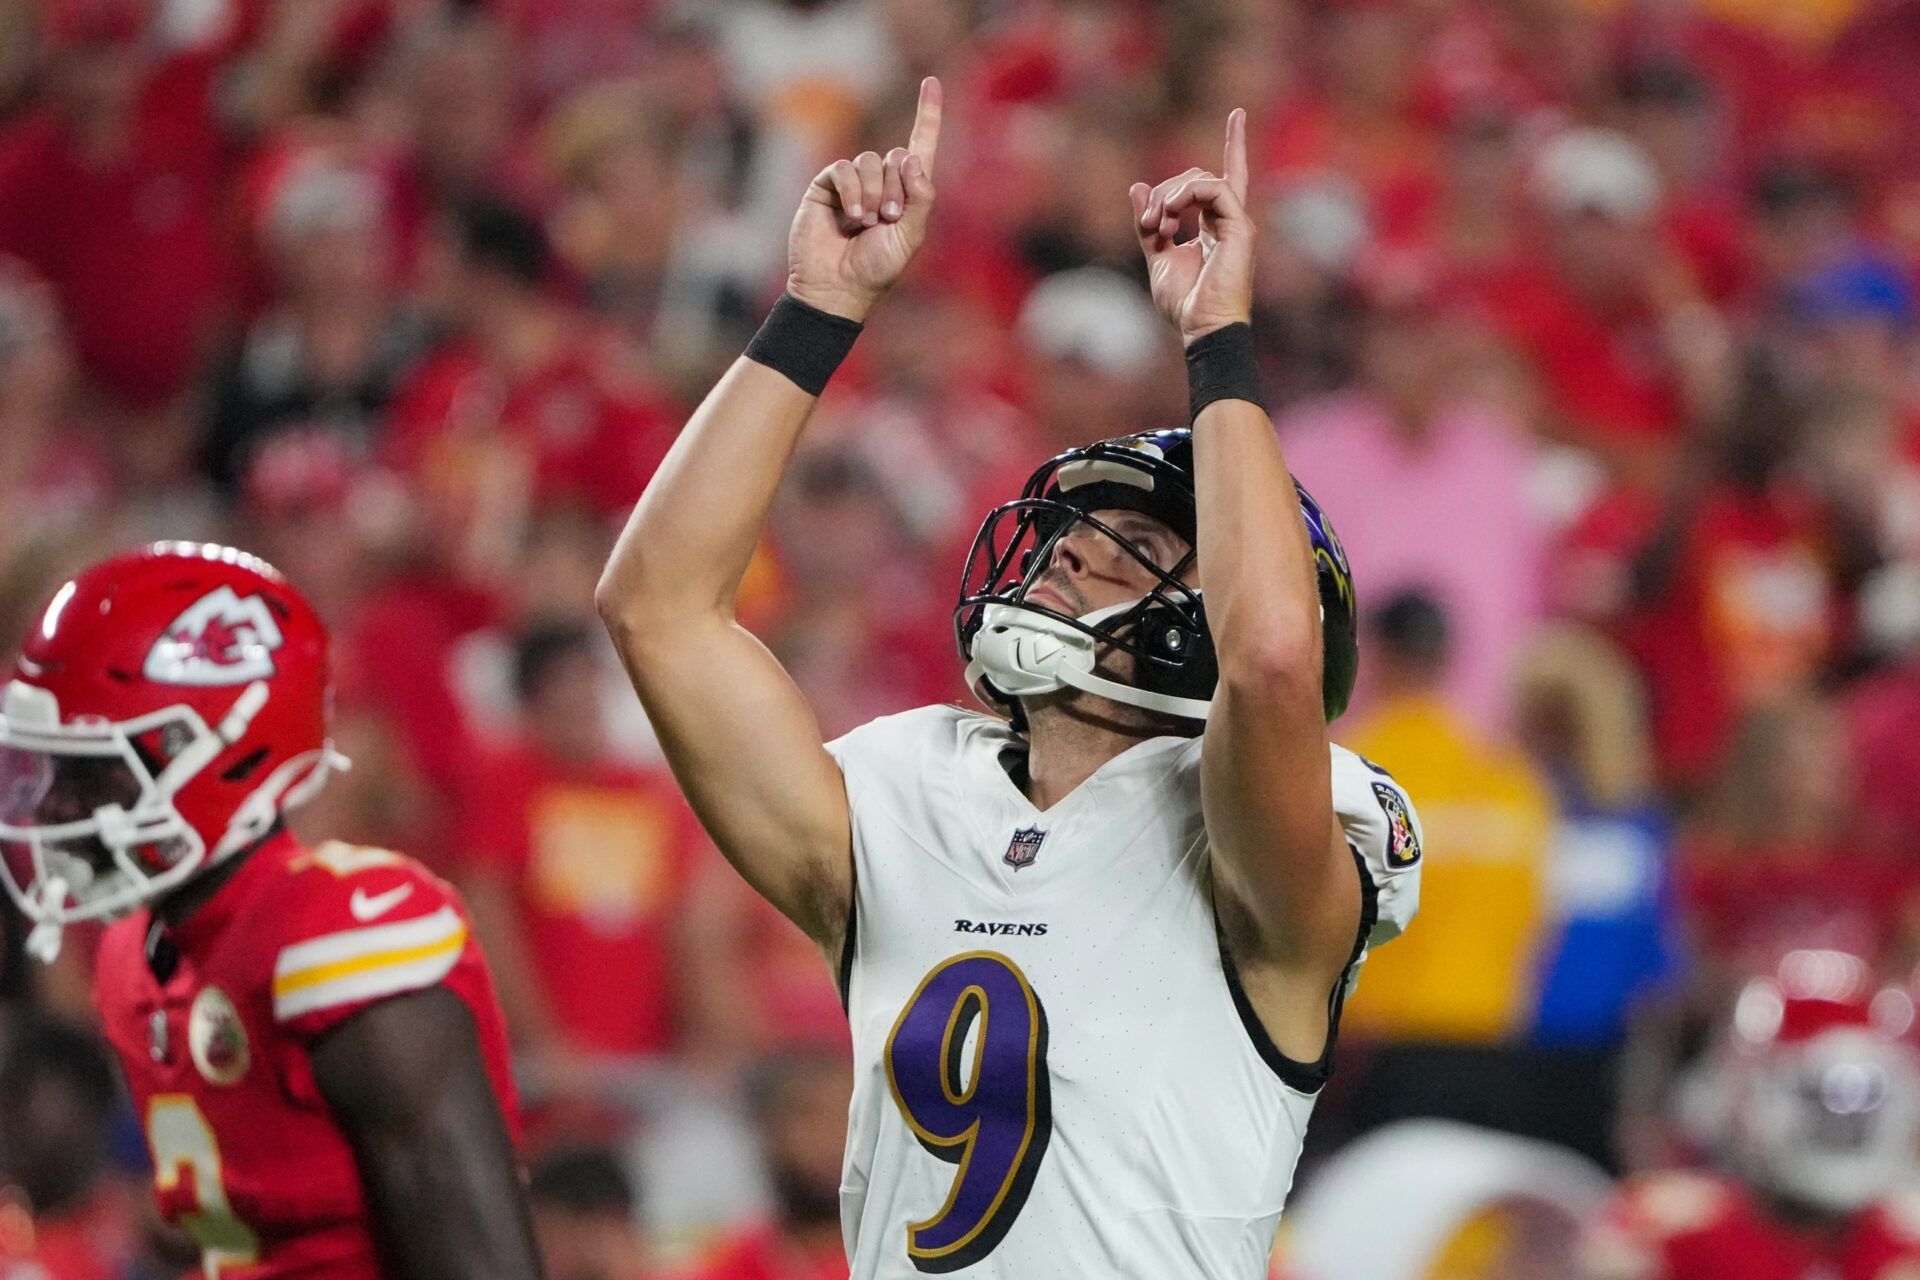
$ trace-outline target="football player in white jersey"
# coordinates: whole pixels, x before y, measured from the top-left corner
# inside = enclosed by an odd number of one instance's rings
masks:
[[[940,86],[926,80],[908,146],[831,164],[810,185],[790,229],[788,289],[751,345],[698,409],[635,510],[602,579],[596,599],[680,781],[716,842],[746,879],[811,935],[838,969],[854,1036],[856,1083],[841,1190],[843,1227],[856,1276],[1260,1278],[1315,1095],[1329,1069],[1340,1004],[1368,947],[1400,931],[1417,899],[1419,829],[1404,791],[1326,735],[1350,693],[1355,659],[1353,581],[1331,528],[1290,476],[1256,389],[1249,332],[1254,225],[1246,212],[1245,114],[1230,117],[1221,174],[1195,170],[1129,193],[1157,304],[1187,342],[1193,426],[1079,448],[1042,465],[1019,497],[989,515],[969,559],[954,620],[971,683],[997,715],[940,705],[883,718],[829,744],[779,663],[734,619],[733,603],[793,447],[828,376],[926,236],[940,123]]]

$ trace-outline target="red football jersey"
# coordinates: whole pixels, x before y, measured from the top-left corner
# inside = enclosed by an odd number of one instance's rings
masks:
[[[400,854],[329,842],[310,851],[281,835],[256,850],[217,893],[167,936],[179,958],[163,983],[148,956],[167,949],[152,914],[143,910],[107,928],[97,954],[95,992],[104,1026],[122,1064],[152,1157],[159,1210],[202,1245],[206,1276],[232,1280],[302,1277],[372,1280],[380,1275],[363,1192],[348,1140],[320,1094],[307,1051],[314,1038],[375,1001],[441,984],[458,994],[472,1011],[489,1073],[517,1141],[517,1111],[504,1024],[485,963],[455,890]]]
[[[1698,1172],[1666,1172],[1627,1181],[1584,1243],[1582,1275],[1592,1280],[1905,1280],[1920,1273],[1920,1198],[1910,1193],[1889,1198],[1866,1208],[1829,1235],[1797,1230],[1768,1215],[1743,1186],[1730,1179]]]

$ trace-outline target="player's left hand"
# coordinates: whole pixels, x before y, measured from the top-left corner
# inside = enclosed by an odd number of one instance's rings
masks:
[[[1187,343],[1218,328],[1251,319],[1254,224],[1245,208],[1248,179],[1245,111],[1237,108],[1228,116],[1222,173],[1194,168],[1152,187],[1138,182],[1129,189],[1137,234],[1148,265],[1153,299]],[[1198,211],[1198,234],[1183,243],[1174,242],[1183,217],[1190,209]]]

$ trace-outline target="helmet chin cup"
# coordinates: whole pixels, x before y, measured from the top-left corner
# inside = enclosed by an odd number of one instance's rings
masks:
[[[1069,686],[1060,673],[1065,665],[1090,673],[1094,662],[1093,638],[1054,618],[1019,605],[997,603],[986,606],[980,630],[975,637],[968,677],[971,683],[984,674],[997,692],[1009,698],[1045,695]]]
[[[977,689],[984,680],[1002,698],[1036,697],[1070,687],[1139,708],[1190,719],[1206,719],[1211,707],[1207,700],[1179,697],[1139,688],[1095,675],[1095,637],[1059,619],[1016,603],[987,603],[966,672],[969,685]],[[1096,627],[1140,604],[1136,599],[1091,612],[1078,619],[1085,626]]]

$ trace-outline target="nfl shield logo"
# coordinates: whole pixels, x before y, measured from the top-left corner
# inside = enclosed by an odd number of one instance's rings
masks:
[[[1004,855],[1004,861],[1010,866],[1017,870],[1032,864],[1046,835],[1045,831],[1032,827],[1019,829],[1015,832]]]

